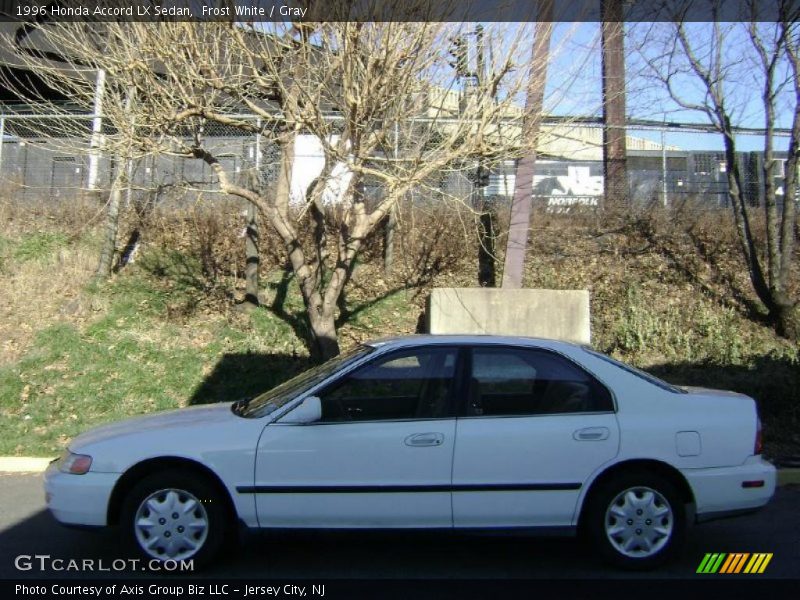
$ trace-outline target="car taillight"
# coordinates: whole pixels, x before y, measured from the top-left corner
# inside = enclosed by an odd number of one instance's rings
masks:
[[[754,455],[760,455],[763,450],[762,425],[761,421],[759,417],[757,417],[757,426],[754,447]]]

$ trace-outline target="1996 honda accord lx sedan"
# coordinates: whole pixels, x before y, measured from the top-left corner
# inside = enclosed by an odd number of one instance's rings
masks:
[[[62,523],[95,526],[119,525],[122,533],[147,559],[209,561],[242,524],[250,528],[367,528],[512,529],[586,534],[601,555],[617,566],[646,569],[660,564],[679,548],[687,523],[749,512],[766,504],[774,493],[776,469],[762,458],[760,424],[754,400],[737,393],[675,387],[585,347],[550,340],[481,336],[410,336],[364,344],[251,399],[149,415],[94,429],[78,437],[46,473],[45,488],[50,511]]]

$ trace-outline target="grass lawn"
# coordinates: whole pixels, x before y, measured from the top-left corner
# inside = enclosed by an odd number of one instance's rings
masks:
[[[261,278],[263,306],[251,312],[238,310],[234,301],[242,292],[235,265],[243,263],[238,241],[220,233],[220,241],[198,246],[201,232],[191,229],[180,214],[165,223],[160,241],[154,234],[135,262],[103,284],[91,283],[100,244],[96,226],[74,216],[69,227],[58,217],[20,222],[30,211],[3,217],[0,204],[0,455],[51,456],[60,453],[71,438],[95,425],[145,413],[202,403],[237,399],[264,391],[309,366],[302,302],[293,279],[276,267],[283,260],[265,252]],[[672,231],[667,239],[676,247],[666,252],[658,246],[642,246],[635,232],[601,242],[589,231],[560,222],[541,227],[532,238],[526,265],[525,287],[590,290],[592,301],[592,340],[596,348],[675,383],[736,390],[756,397],[765,426],[765,445],[772,455],[797,454],[800,447],[800,345],[778,337],[770,327],[748,312],[741,302],[750,288],[735,247],[717,249],[717,263],[701,262],[693,246]],[[443,256],[414,252],[428,246],[411,236],[393,274],[384,273],[379,253],[363,253],[347,292],[347,317],[338,329],[342,349],[368,339],[415,332],[428,288],[475,286],[474,253],[442,247]],[[414,268],[433,274],[422,283],[412,283],[414,256],[425,258]],[[716,241],[716,229],[707,234]]]
[[[243,314],[230,307],[222,312],[203,305],[203,292],[195,285],[196,266],[174,253],[169,256],[149,256],[103,285],[84,283],[74,298],[70,315],[58,313],[31,325],[35,330],[19,358],[0,365],[0,416],[2,423],[0,455],[50,456],[60,453],[71,438],[95,425],[135,415],[201,403],[235,399],[268,389],[310,365],[307,350],[291,325],[265,307]],[[356,340],[381,335],[379,323],[391,323],[394,332],[403,327],[413,331],[418,312],[404,310],[406,291],[399,291],[363,308],[343,327],[342,344],[351,346]],[[302,303],[292,283],[283,308],[296,319]],[[27,257],[32,252],[6,240],[6,253],[19,265],[19,251]],[[266,278],[265,295],[274,295],[280,273]],[[58,248],[54,245],[29,259],[47,261]]]

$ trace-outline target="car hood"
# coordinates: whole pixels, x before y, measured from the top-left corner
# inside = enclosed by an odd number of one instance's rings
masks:
[[[232,402],[221,403],[184,408],[135,417],[95,428],[84,433],[75,438],[69,445],[71,450],[76,451],[80,448],[110,439],[140,433],[144,431],[153,432],[160,430],[203,426],[238,419],[233,413],[231,409]]]

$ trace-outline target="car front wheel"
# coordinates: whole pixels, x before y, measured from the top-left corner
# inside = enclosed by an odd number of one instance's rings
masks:
[[[667,480],[659,476],[643,472],[619,474],[601,485],[590,501],[586,524],[591,541],[603,557],[616,566],[633,569],[647,569],[656,567],[670,558],[682,543],[685,526],[685,508],[673,485]]]
[[[216,488],[203,478],[187,473],[170,470],[156,473],[142,479],[133,489],[126,499],[122,513],[123,534],[145,559],[161,561],[193,561],[197,565],[207,564],[216,554],[222,545],[228,526],[228,519],[222,499]]]

